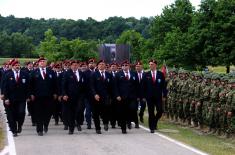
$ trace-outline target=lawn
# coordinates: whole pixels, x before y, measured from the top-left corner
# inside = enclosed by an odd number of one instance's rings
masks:
[[[177,125],[168,121],[168,120],[163,117],[159,123],[158,130],[161,133],[169,137],[177,140],[194,147],[207,153],[214,155],[235,155],[235,141],[234,137],[229,139],[223,138],[218,137],[213,135],[208,135],[203,133],[198,130],[187,127],[184,127],[180,125]],[[145,116],[145,122],[141,125],[147,126],[147,119]]]

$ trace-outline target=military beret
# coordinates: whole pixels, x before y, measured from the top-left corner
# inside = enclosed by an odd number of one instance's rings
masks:
[[[85,62],[81,62],[80,64],[81,66],[86,65],[88,64]]]
[[[11,59],[8,61],[8,65],[12,65],[12,64],[15,60],[16,59]]]
[[[79,63],[79,61],[77,60],[71,60],[70,63],[71,66],[73,63]]]
[[[135,65],[143,65],[141,61],[137,61]]]
[[[220,81],[220,76],[218,74],[214,74],[212,77],[213,80],[215,80],[219,79]]]
[[[19,64],[21,63],[17,60],[14,61],[10,64],[13,66],[14,66],[18,64]]]
[[[26,61],[25,64],[26,65],[32,64],[34,63],[30,61]]]
[[[222,79],[220,80],[225,81],[229,81],[229,77],[228,76],[224,76],[220,78]]]
[[[151,62],[156,64],[157,66],[157,61],[153,59],[149,60],[149,64]]]
[[[103,60],[99,60],[97,63],[98,66],[99,64],[100,63],[104,63],[106,62],[102,59]]]
[[[121,65],[128,64],[129,65],[130,64],[128,60],[124,60],[126,61],[123,61]]]
[[[92,58],[88,60],[88,64],[91,63],[95,63],[95,59],[93,58]]]
[[[118,66],[119,65],[115,62],[113,62],[109,65],[111,66],[114,65]]]
[[[38,62],[45,60],[46,60],[44,57],[40,57],[38,60]]]

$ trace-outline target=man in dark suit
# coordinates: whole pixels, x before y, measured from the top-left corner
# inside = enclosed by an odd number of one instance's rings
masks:
[[[110,112],[110,120],[112,128],[116,128],[116,123],[118,118],[116,117],[118,117],[117,112],[117,101],[114,93],[112,93],[111,103]],[[111,63],[110,68],[111,71],[110,71],[112,75],[113,79],[113,81],[115,81],[114,78],[115,79],[117,71],[118,64],[116,63]]]
[[[36,121],[34,109],[34,102],[32,100],[28,100],[27,103],[27,108],[29,115],[30,117],[31,115],[32,126],[36,126]],[[23,69],[23,70],[29,74],[29,78],[30,78],[33,71],[33,63],[29,61],[30,62],[27,62],[25,63],[26,67],[21,69]]]
[[[47,64],[47,60],[44,58],[40,58],[38,61],[39,64],[39,68],[35,69],[32,74],[30,82],[31,92],[31,97],[32,101],[35,101],[35,109],[36,121],[37,125],[36,130],[39,136],[43,136],[43,129],[46,134],[48,130],[48,126],[52,115],[53,109],[53,100],[57,99],[56,80],[55,74],[51,69],[47,68],[46,69]]]
[[[4,87],[5,106],[7,114],[8,122],[11,130],[14,136],[17,136],[17,132],[21,134],[22,129],[23,121],[24,123],[25,113],[26,101],[29,97],[29,77],[27,73],[21,70],[20,69],[20,63],[16,60],[12,63],[13,69],[8,72],[7,73],[4,77],[5,86]]]
[[[153,60],[150,60],[149,63],[150,71],[146,73],[144,77],[143,78],[144,82],[143,87],[144,85],[144,96],[147,101],[149,118],[149,126],[151,133],[154,133],[157,128],[157,125],[158,121],[161,117],[163,112],[162,101],[165,100],[166,96],[167,95],[162,92],[165,92],[165,79],[162,72],[158,71],[157,70],[157,61]],[[156,116],[155,114],[155,107],[157,111]]]
[[[92,96],[90,89],[90,87],[86,87],[85,89],[86,93],[84,100],[85,107],[84,111],[85,109],[85,116],[87,124],[87,129],[91,129],[92,115],[92,108],[91,110],[92,103],[94,100],[94,96]],[[96,66],[95,59],[89,59],[88,62],[88,68],[85,72],[84,70],[86,85],[90,85],[90,80],[92,73],[94,73],[96,69]]]
[[[68,116],[64,118],[68,119],[69,130],[69,134],[73,134],[74,133],[75,123],[75,119],[77,123],[77,127],[78,131],[81,131],[82,130],[81,126],[83,119],[83,107],[82,102],[84,97],[84,93],[85,81],[84,74],[80,71],[78,71],[78,62],[76,61],[71,61],[71,65],[69,70],[66,72],[65,72],[62,84],[62,93],[63,99],[65,102],[65,115]]]
[[[142,122],[144,122],[143,115],[144,117],[144,112],[146,108],[146,103],[147,102],[143,101],[143,78],[145,74],[145,72],[143,70],[143,66],[141,62],[139,61],[138,61],[135,66],[136,71],[138,79],[138,96],[137,100],[140,107],[139,116],[140,122],[144,123]]]
[[[119,117],[119,121],[121,126],[122,132],[123,134],[127,133],[126,130],[126,124],[127,124],[129,129],[131,129],[131,123],[133,120],[138,127],[137,107],[138,109],[137,100],[137,91],[138,81],[137,74],[133,73],[135,72],[130,71],[130,65],[128,61],[124,61],[122,64],[123,70],[119,72],[116,74],[115,83],[115,89],[116,99],[118,100],[117,107]]]
[[[101,134],[100,120],[100,116],[103,120],[104,128],[105,131],[108,131],[108,124],[109,116],[109,112],[107,107],[109,107],[111,103],[110,103],[112,88],[112,75],[106,71],[105,70],[106,65],[104,61],[105,60],[101,60],[97,63],[98,67],[98,70],[97,70],[91,75],[90,84],[91,93],[94,99],[92,105],[92,112],[95,125],[96,131],[97,134]]]

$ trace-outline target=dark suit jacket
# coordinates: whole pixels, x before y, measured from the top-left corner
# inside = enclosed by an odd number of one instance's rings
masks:
[[[97,94],[102,98],[111,97],[112,92],[113,82],[112,75],[106,71],[105,72],[105,78],[106,79],[102,80],[100,72],[98,70],[93,73],[92,74],[90,80],[90,90],[93,97],[93,99],[96,94]]]
[[[73,98],[77,98],[83,96],[85,92],[85,90],[84,92],[85,88],[84,90],[85,84],[84,72],[83,74],[80,70],[79,73],[79,81],[78,81],[76,76],[70,68],[69,70],[64,73],[64,75],[62,83],[62,94],[63,96],[66,95]]]
[[[51,97],[55,94],[57,94],[56,79],[54,71],[48,68],[46,68],[46,77],[44,80],[40,72],[40,71],[39,67],[32,72],[32,73],[30,81],[30,89],[31,95],[34,95],[36,97]]]
[[[4,78],[5,85],[5,89],[4,93],[5,99],[9,99],[11,102],[18,101],[26,101],[27,98],[29,98],[29,76],[27,72],[21,71],[20,70],[19,79],[17,83],[14,74],[15,73],[11,70],[4,76],[5,80]]]
[[[127,80],[123,71],[121,71],[116,74],[115,83],[115,91],[116,97],[120,96],[121,98],[125,98],[136,99],[137,97],[138,91],[137,93],[138,85],[138,77],[136,73],[131,71],[130,72],[130,76],[129,80]]]
[[[138,80],[138,85],[137,92],[138,98],[142,99],[143,97],[144,99],[144,93],[143,89],[144,89],[143,83],[143,79],[146,73],[147,72],[143,72],[142,74],[142,78],[140,80],[138,74],[139,73],[135,72]]]
[[[161,101],[163,95],[165,98],[166,94],[164,93],[166,88],[165,85],[165,79],[162,72],[158,71],[157,70],[156,80],[154,84],[152,80],[152,75],[150,70],[149,72],[147,72],[143,78],[143,84],[144,90],[143,90],[145,98],[148,99],[153,98],[151,97],[155,97]]]

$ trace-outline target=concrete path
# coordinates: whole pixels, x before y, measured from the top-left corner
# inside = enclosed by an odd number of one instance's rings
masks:
[[[54,120],[51,120],[48,133],[43,136],[37,136],[35,129],[36,128],[31,126],[30,117],[26,116],[25,124],[24,124],[22,133],[18,137],[14,138],[15,142],[17,155],[191,155],[204,154],[198,151],[186,146],[177,144],[178,142],[172,141],[157,134],[151,134],[147,131],[142,129],[132,129],[127,131],[129,132],[125,135],[122,134],[120,128],[114,129],[110,129],[106,133],[103,129],[101,135],[97,135],[94,129],[87,130],[85,124],[82,128],[84,129],[81,132],[75,131],[74,135],[68,135],[68,131],[63,131],[63,125],[55,126],[54,124]]]

